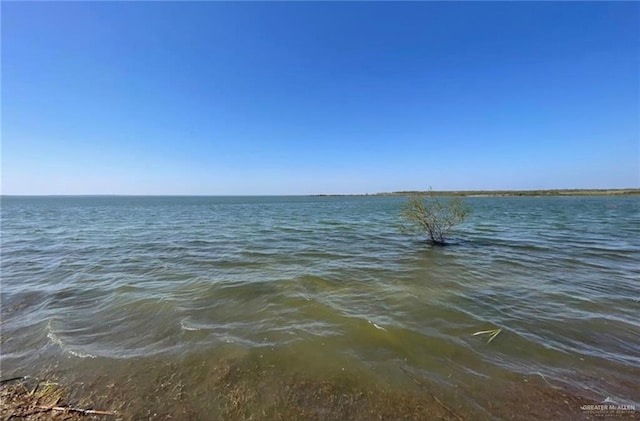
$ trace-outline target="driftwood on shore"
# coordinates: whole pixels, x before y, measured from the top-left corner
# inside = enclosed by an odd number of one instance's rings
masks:
[[[114,416],[117,414],[112,411],[106,411],[87,409],[83,409],[71,407],[63,407],[53,406],[55,407],[36,406],[35,408],[44,410],[45,411],[70,412],[79,413],[85,415],[105,415]]]
[[[78,408],[66,403],[66,390],[57,383],[43,381],[27,376],[19,376],[0,380],[0,399],[2,403],[0,407],[0,419],[9,420],[29,420],[36,421],[48,419],[59,419],[51,413],[61,414],[64,420],[71,421],[81,420],[86,416],[117,416],[116,412],[112,411]]]

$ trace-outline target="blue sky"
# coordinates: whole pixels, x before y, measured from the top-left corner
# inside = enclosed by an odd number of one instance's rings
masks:
[[[2,2],[2,194],[277,194],[366,193],[414,189],[512,189],[640,187],[640,4],[631,2],[453,3],[350,3],[65,2]]]

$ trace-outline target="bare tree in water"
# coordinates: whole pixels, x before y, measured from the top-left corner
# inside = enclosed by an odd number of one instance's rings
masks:
[[[403,231],[408,232],[418,232],[425,233],[432,244],[439,245],[446,245],[448,236],[453,228],[464,221],[470,212],[468,208],[460,197],[443,200],[439,199],[431,193],[427,196],[423,195],[411,195],[403,207],[401,213],[402,218],[410,225],[402,227]]]

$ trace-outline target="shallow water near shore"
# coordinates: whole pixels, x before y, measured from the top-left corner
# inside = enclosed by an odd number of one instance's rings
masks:
[[[465,419],[528,418],[518,407],[549,404],[533,391],[547,389],[599,401],[608,397],[622,404],[639,404],[640,355],[640,198],[632,197],[466,198],[472,214],[456,232],[451,247],[432,247],[421,239],[399,233],[402,197],[2,197],[2,377],[46,372],[77,386],[78,399],[88,398],[106,405],[120,396],[129,402],[119,409],[139,417],[158,411],[195,419],[216,415],[225,418],[365,418],[386,408],[408,419],[421,419],[424,414],[404,412],[398,405],[414,408],[438,398],[431,416],[455,419],[452,412]],[[491,342],[474,332],[502,327],[503,331]]]

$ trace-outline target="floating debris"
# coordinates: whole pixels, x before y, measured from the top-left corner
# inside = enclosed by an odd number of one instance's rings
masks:
[[[490,336],[488,340],[487,339],[487,343],[489,343],[502,332],[502,328],[497,329],[481,331],[480,331],[473,333],[473,336],[488,334],[490,334]]]

